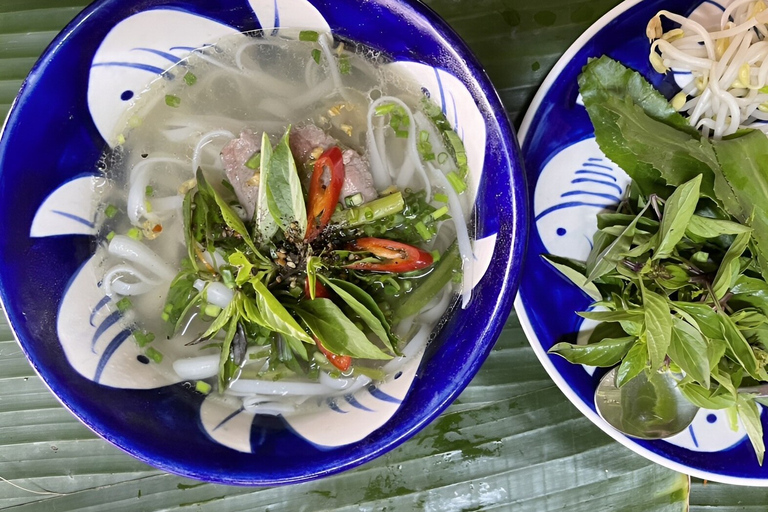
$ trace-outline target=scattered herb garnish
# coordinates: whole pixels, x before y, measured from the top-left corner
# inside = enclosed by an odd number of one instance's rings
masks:
[[[768,381],[768,241],[768,138],[761,132],[746,130],[723,142],[702,138],[641,75],[604,56],[589,63],[579,78],[580,90],[602,151],[633,178],[632,185],[616,212],[598,214],[598,226],[593,249],[585,263],[547,255],[546,260],[596,302],[581,316],[602,322],[585,345],[558,343],[549,350],[575,363],[609,367],[619,364],[617,383],[623,386],[638,374],[667,368],[680,374],[679,389],[688,400],[702,408],[726,410],[741,419],[761,465],[765,449],[755,396],[738,390],[743,383]]]

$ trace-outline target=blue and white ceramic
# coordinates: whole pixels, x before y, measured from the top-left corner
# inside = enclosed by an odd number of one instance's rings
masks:
[[[640,72],[661,92],[670,98],[688,77],[674,71],[665,76],[655,72],[649,64],[649,43],[645,33],[647,22],[661,9],[692,16],[706,27],[717,25],[724,5],[712,0],[628,0],[610,11],[579,38],[556,64],[532,102],[520,130],[520,136],[533,211],[532,230],[527,249],[525,266],[515,307],[532,347],[552,378],[571,401],[591,420],[620,443],[651,460],[675,470],[705,479],[743,485],[768,486],[768,467],[760,467],[743,428],[731,430],[724,412],[701,410],[688,430],[666,440],[642,441],[624,436],[601,419],[596,412],[593,399],[596,386],[604,371],[572,364],[558,356],[546,353],[558,341],[585,342],[596,323],[581,319],[574,312],[587,310],[592,300],[566,281],[539,256],[547,253],[585,260],[592,246],[592,236],[597,230],[596,213],[616,207],[630,180],[626,174],[602,154],[595,141],[592,126],[578,95],[577,77],[589,58],[607,55]],[[762,415],[764,429],[768,432],[768,418]]]
[[[359,465],[402,443],[437,416],[463,390],[488,354],[512,306],[527,229],[524,179],[513,132],[492,86],[464,44],[437,16],[417,1],[297,0],[102,0],[87,8],[56,38],[30,74],[6,122],[0,145],[0,295],[15,333],[35,369],[64,404],[98,434],[134,456],[164,470],[207,481],[234,484],[270,485],[314,479]],[[356,40],[383,51],[395,65],[413,76],[440,107],[464,140],[472,173],[468,196],[475,206],[472,272],[465,272],[464,282],[473,292],[467,308],[458,308],[428,347],[409,355],[393,378],[318,403],[302,416],[287,418],[248,414],[239,403],[194,393],[167,368],[171,362],[149,363],[130,336],[137,319],[116,309],[115,300],[105,295],[98,270],[100,254],[92,250],[101,219],[94,191],[111,185],[97,170],[97,161],[124,113],[149,82],[164,74],[192,51],[233,33],[261,29],[278,32],[287,27],[332,31],[336,36]]]

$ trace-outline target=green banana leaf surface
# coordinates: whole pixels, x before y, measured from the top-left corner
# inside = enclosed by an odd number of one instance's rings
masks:
[[[682,511],[689,510],[768,511],[766,491],[697,481],[651,463],[610,439],[576,410],[551,381],[538,362],[513,313],[486,364],[456,402],[425,430],[396,450],[357,469],[318,481],[277,488],[230,487],[196,482],[159,471],[132,458],[96,436],[64,409],[40,380],[25,359],[4,318],[0,318],[0,510],[29,511],[112,511],[171,510],[252,511],[389,510],[470,511],[486,510],[545,511]],[[559,56],[589,25],[616,4],[616,0],[428,0],[428,4],[448,21],[473,49],[496,86],[512,121],[518,125],[533,94]],[[4,117],[30,68],[54,36],[88,3],[83,0],[0,0],[0,116]]]

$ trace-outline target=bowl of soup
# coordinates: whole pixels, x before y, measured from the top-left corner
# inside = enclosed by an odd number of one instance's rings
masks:
[[[465,45],[431,10],[417,2],[289,0],[147,1],[139,3],[105,0],[88,7],[56,38],[26,79],[0,137],[0,254],[0,296],[14,331],[32,365],[65,406],[99,435],[135,457],[164,470],[215,483],[271,486],[317,478],[360,465],[406,441],[443,411],[470,381],[491,349],[512,306],[527,229],[523,174],[513,131],[491,83]]]

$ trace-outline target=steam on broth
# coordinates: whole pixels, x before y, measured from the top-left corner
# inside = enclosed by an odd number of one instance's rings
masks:
[[[462,264],[470,262],[469,202],[466,196],[467,163],[463,145],[439,109],[425,97],[418,84],[384,66],[386,59],[374,50],[310,31],[283,32],[278,36],[255,33],[239,35],[195,51],[153,83],[129,109],[113,149],[105,155],[105,174],[115,186],[103,196],[105,223],[97,250],[105,254],[103,288],[134,323],[133,339],[142,349],[145,364],[160,364],[205,393],[213,390],[241,397],[247,410],[270,414],[291,414],[307,397],[346,394],[395,373],[409,359],[421,351],[459,291],[467,301],[470,290],[460,290]]]

